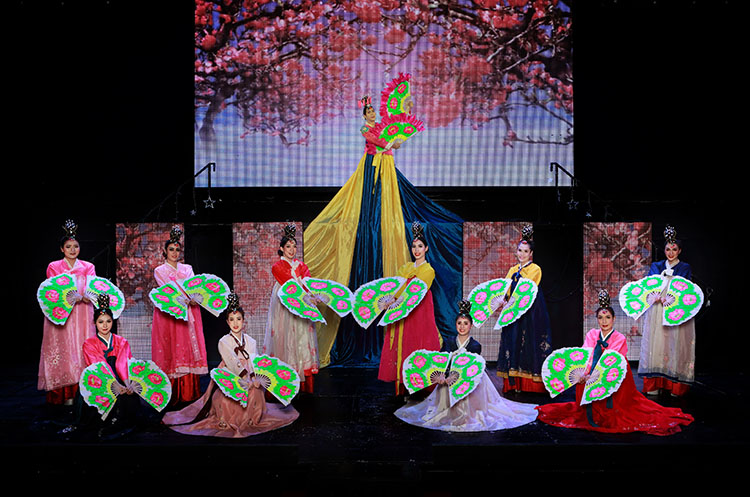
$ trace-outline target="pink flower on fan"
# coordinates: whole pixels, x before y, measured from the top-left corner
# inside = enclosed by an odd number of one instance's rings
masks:
[[[630,303],[631,310],[638,311],[641,309],[642,305],[641,303],[637,301],[634,301]]]
[[[366,289],[362,294],[362,300],[366,302],[370,301],[374,296],[375,295],[375,291],[371,289]]]
[[[563,391],[565,386],[563,382],[558,379],[552,379],[550,382],[550,386],[554,391],[559,392]]]
[[[575,351],[571,353],[570,358],[574,361],[579,361],[583,360],[584,356],[583,352],[579,351]]]
[[[481,322],[485,321],[487,318],[487,316],[485,312],[481,310],[477,310],[474,314],[474,319]]]
[[[319,290],[324,289],[328,286],[327,283],[323,282],[312,282],[310,286],[314,289]]]
[[[660,284],[659,280],[655,278],[651,278],[646,281],[646,284],[648,287],[657,286]]]
[[[221,287],[220,283],[215,282],[211,282],[211,283],[206,284],[206,288],[212,292],[216,293],[220,291]]]
[[[484,303],[488,295],[487,293],[482,291],[483,292],[479,292],[476,294],[474,299],[476,303],[480,305]]]
[[[526,307],[531,299],[530,296],[526,295],[524,296],[523,296],[519,304],[519,307],[523,308]]]
[[[100,405],[104,407],[108,407],[110,403],[109,399],[105,397],[97,395],[96,397],[95,395],[95,402]]]
[[[120,302],[119,298],[115,295],[110,295],[110,308],[115,308],[119,307]]]
[[[425,357],[421,355],[416,355],[412,362],[416,367],[421,369],[426,363],[426,359]]]
[[[477,375],[479,371],[479,367],[476,364],[472,364],[467,370],[466,372],[467,376],[472,377]]]
[[[407,306],[412,306],[416,304],[419,300],[419,296],[417,295],[413,295],[407,302]]]
[[[358,307],[357,311],[362,319],[366,321],[367,320],[369,320],[371,316],[371,312],[369,308],[363,306],[359,308]]]
[[[386,292],[396,287],[397,283],[391,281],[383,283],[380,287],[380,291],[385,292]]]
[[[410,376],[410,381],[413,386],[417,389],[421,389],[424,388],[424,381],[422,377],[422,376],[417,373],[412,373]]]
[[[608,355],[603,361],[603,362],[607,367],[612,366],[616,361],[617,363],[617,357],[613,355]]]
[[[234,384],[229,380],[225,378],[221,378],[217,380],[227,389],[230,390],[234,389]]]
[[[500,290],[504,286],[504,282],[501,281],[493,283],[490,287],[490,290],[494,292]]]
[[[160,406],[164,401],[164,397],[162,393],[158,392],[153,392],[151,396],[150,397],[150,401],[154,404],[158,406]]]
[[[606,394],[606,389],[603,387],[598,387],[590,391],[589,396],[592,398],[597,398],[601,397]]]
[[[221,299],[220,299],[216,298],[218,299],[213,300],[212,305],[215,309],[218,309],[222,307],[224,303],[225,302]]]
[[[455,360],[455,363],[459,365],[460,366],[462,366],[468,363],[471,359],[470,357],[466,356],[462,356]]]
[[[147,377],[152,383],[156,385],[160,384],[163,380],[162,376],[156,373],[152,373],[147,376]]]
[[[419,293],[422,288],[420,285],[416,284],[410,286],[409,291],[411,293]]]
[[[138,365],[134,367],[133,366],[132,372],[137,375],[141,374],[145,369],[146,368],[142,365]]]
[[[291,284],[287,287],[287,292],[291,294],[297,293],[298,289],[297,285]]]
[[[291,377],[291,373],[290,371],[285,369],[282,369],[277,372],[278,377],[283,378],[281,379],[289,381]]]
[[[643,289],[639,286],[634,286],[631,291],[631,294],[635,296],[637,296],[641,294],[642,290]]]
[[[552,366],[555,371],[560,372],[565,368],[566,362],[563,358],[559,357],[553,360]]]
[[[174,294],[175,292],[173,288],[169,287],[166,287],[162,289],[163,293],[170,295]]]
[[[201,285],[203,283],[203,279],[201,278],[195,278],[188,283],[188,286],[192,288],[193,287]]]
[[[440,364],[447,362],[448,358],[444,356],[440,355],[437,355],[433,357],[433,361],[437,363],[442,363]]]
[[[415,129],[413,126],[408,126],[404,129],[404,133],[408,135],[411,135],[413,132],[414,134]]]
[[[337,302],[336,306],[337,310],[342,311],[346,310],[349,306],[348,302],[344,300],[341,300]]]
[[[347,293],[342,289],[337,287],[333,287],[331,290],[334,294],[340,297],[345,295]]]
[[[106,282],[99,280],[95,281],[94,281],[93,285],[95,289],[100,291],[101,292],[105,292],[107,291],[111,288]]]
[[[677,321],[683,318],[686,312],[682,309],[677,309],[669,313],[669,319],[672,321]]]
[[[280,395],[284,397],[289,396],[292,392],[292,390],[286,386],[282,386],[279,390]]]
[[[470,386],[469,382],[464,382],[455,390],[456,395],[463,395],[470,387]]]
[[[689,306],[694,305],[697,301],[697,299],[695,295],[689,294],[684,296],[683,297],[683,304]]]
[[[71,280],[70,279],[68,276],[60,276],[56,281],[56,283],[62,286],[65,286],[69,284]]]
[[[610,370],[607,374],[606,378],[608,382],[612,383],[613,382],[618,378],[620,373],[618,369],[615,368]]]
[[[102,385],[102,382],[100,378],[94,375],[90,375],[87,380],[87,383],[90,387],[99,389]]]
[[[509,322],[515,317],[515,313],[511,312],[509,312],[504,316],[503,317],[502,321],[503,323],[507,323]]]
[[[672,286],[679,291],[684,291],[688,289],[688,285],[685,282],[681,281],[675,281]]]
[[[523,283],[518,287],[519,291],[523,293],[529,291],[530,287],[530,284],[526,283]]]
[[[389,319],[393,321],[394,321],[400,318],[403,313],[402,311],[397,311],[391,314],[390,313]]]
[[[60,307],[55,307],[52,312],[52,315],[57,319],[61,319],[65,318],[70,314],[66,310]]]
[[[272,365],[272,361],[270,359],[266,358],[265,358],[258,361],[258,365],[263,368],[267,368],[271,366]]]
[[[316,312],[311,310],[307,310],[303,312],[303,314],[309,317],[315,318],[319,316],[319,313]]]
[[[163,295],[156,295],[155,298],[156,299],[160,301],[165,303],[170,301],[171,300],[167,297]]]
[[[59,299],[59,294],[57,291],[53,290],[49,290],[45,292],[45,299],[51,302],[57,302]]]
[[[407,87],[406,83],[401,83],[398,87],[396,91],[400,94],[404,93],[406,91]]]
[[[174,306],[173,306],[168,309],[175,315],[178,316],[183,314],[183,310],[178,307]]]
[[[288,298],[287,299],[287,303],[291,306],[295,308],[300,308],[300,302],[296,299],[290,297]]]

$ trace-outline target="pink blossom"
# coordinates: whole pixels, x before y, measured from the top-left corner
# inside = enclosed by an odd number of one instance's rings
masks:
[[[286,386],[282,386],[279,391],[280,395],[284,397],[289,396],[292,392],[292,390]]]
[[[374,296],[375,295],[375,291],[371,289],[366,289],[362,294],[362,300],[366,302],[371,300]]]
[[[49,290],[45,293],[45,297],[48,301],[53,302],[57,302],[59,299],[59,294],[57,291],[53,290]]]
[[[217,282],[210,282],[212,283],[208,283],[206,286],[207,289],[213,292],[217,292],[220,291],[221,287]]]
[[[138,375],[144,371],[145,369],[146,368],[142,365],[138,365],[134,367],[133,366],[132,372],[137,375]]]
[[[102,382],[100,378],[94,375],[91,375],[88,377],[87,384],[91,387],[99,389],[102,385]]]
[[[162,376],[156,373],[152,373],[147,376],[148,378],[152,383],[156,385],[161,384],[163,380]]]
[[[349,306],[348,302],[344,301],[345,300],[341,300],[337,302],[336,306],[337,310],[342,311],[346,310]]]
[[[607,375],[607,381],[611,383],[615,381],[619,376],[619,370],[615,368],[609,371]]]
[[[53,317],[60,319],[66,318],[69,314],[66,310],[60,307],[55,307],[52,312]]]
[[[287,292],[291,294],[297,293],[298,289],[297,285],[291,284],[287,286]]]
[[[570,355],[571,359],[575,361],[579,361],[583,359],[585,357],[584,356],[583,352],[579,351],[575,351]]]
[[[389,319],[393,321],[394,321],[400,318],[403,313],[402,311],[397,311],[391,314],[390,313]]]
[[[291,376],[291,372],[288,370],[283,369],[278,371],[278,377],[282,378],[284,380],[290,380]]]
[[[343,296],[347,293],[342,289],[337,287],[334,287],[331,289],[332,293],[333,293],[338,296]]]
[[[476,294],[474,299],[476,303],[480,305],[484,303],[488,295],[486,292],[482,291],[483,292],[479,292]]]
[[[269,359],[265,358],[258,361],[258,365],[263,368],[266,368],[272,365],[273,362]]]
[[[363,306],[356,310],[357,311],[362,319],[366,321],[366,320],[370,319],[371,315],[371,313],[370,309],[364,306]]]
[[[158,392],[153,392],[151,396],[150,397],[151,402],[156,405],[160,406],[163,402],[164,401],[164,397],[162,393]]]
[[[552,365],[554,369],[558,372],[562,371],[565,368],[566,362],[563,358],[559,357],[554,360]]]
[[[487,316],[485,312],[481,310],[477,310],[473,315],[475,320],[482,322],[486,320]]]
[[[673,283],[673,287],[679,291],[685,291],[687,288],[688,290],[688,285],[684,282],[680,281],[676,281]]]
[[[510,321],[515,317],[515,313],[511,311],[506,314],[505,315],[502,320],[503,323],[506,323]]]
[[[385,36],[385,40],[389,43],[393,44],[397,44],[403,42],[406,37],[406,33],[398,27],[392,27],[386,32]]]
[[[554,390],[558,392],[560,392],[564,390],[564,384],[558,379],[552,379],[550,382],[550,387]]]
[[[463,382],[456,390],[456,395],[463,395],[470,387],[470,386],[469,382]]]
[[[684,296],[683,297],[683,304],[686,305],[691,306],[697,302],[697,299],[695,295],[689,294]]]
[[[325,289],[328,286],[326,282],[313,282],[309,285],[313,288],[317,290]]]
[[[202,284],[203,282],[204,281],[200,278],[195,278],[188,283],[188,287],[192,287],[191,288]]]
[[[593,398],[597,398],[602,396],[606,394],[606,389],[603,387],[598,387],[590,391],[592,392],[590,392],[589,396]]]
[[[418,355],[413,359],[413,363],[416,367],[421,369],[426,363],[426,359],[423,355]]]
[[[473,364],[467,369],[466,374],[470,377],[472,377],[479,373],[479,367],[475,364]]]
[[[291,297],[287,298],[287,303],[291,306],[295,308],[300,308],[301,306],[300,302],[298,300]]]
[[[410,380],[415,389],[420,389],[424,387],[424,381],[422,377],[422,376],[417,373],[412,373],[410,376]]]
[[[69,277],[65,276],[60,276],[56,281],[56,283],[62,286],[65,286],[69,284],[71,280],[70,279]]]
[[[95,402],[100,405],[104,407],[108,407],[110,403],[109,399],[105,397],[97,395],[96,397],[95,395]]]

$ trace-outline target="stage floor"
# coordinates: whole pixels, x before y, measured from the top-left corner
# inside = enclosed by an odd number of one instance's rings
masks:
[[[295,490],[290,495],[313,495],[312,489],[335,489],[342,482],[369,482],[358,495],[392,484],[401,486],[407,482],[418,495],[458,488],[462,481],[494,481],[502,478],[541,473],[558,479],[581,474],[595,478],[614,473],[638,475],[639,480],[665,474],[668,481],[690,479],[707,470],[715,477],[735,478],[746,460],[748,399],[742,378],[700,376],[697,384],[682,400],[663,395],[655,399],[663,405],[678,407],[693,415],[697,421],[668,438],[641,434],[607,434],[558,428],[536,422],[510,430],[485,433],[449,433],[418,428],[399,421],[392,413],[404,402],[393,395],[393,385],[378,381],[376,369],[331,367],[322,369],[315,381],[315,394],[300,394],[293,402],[301,417],[290,427],[244,439],[220,439],[183,435],[162,427],[157,414],[144,420],[138,430],[121,440],[103,442],[91,437],[66,438],[58,433],[71,418],[72,408],[45,405],[44,393],[37,391],[34,367],[4,371],[0,385],[2,401],[0,431],[6,452],[18,454],[2,469],[18,476],[26,472],[47,481],[73,474],[92,474],[109,461],[124,475],[182,480],[198,475],[202,479],[240,465],[265,482]],[[506,395],[511,400],[538,404],[551,402],[547,395],[523,393]],[[571,400],[572,393],[565,393],[561,401]]]

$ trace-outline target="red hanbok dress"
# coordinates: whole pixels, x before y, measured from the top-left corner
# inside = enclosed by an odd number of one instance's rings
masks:
[[[170,379],[172,383],[172,402],[193,401],[200,397],[199,375],[208,374],[206,346],[203,333],[201,313],[199,305],[190,305],[187,322],[173,317],[154,308],[152,331],[152,359]],[[176,268],[165,262],[154,270],[154,276],[159,286],[172,282],[194,276],[192,267],[186,264],[178,263]]]
[[[74,398],[77,391],[79,378],[85,366],[82,355],[82,347],[85,340],[95,335],[96,330],[93,320],[93,307],[91,303],[78,302],[74,306],[65,324],[61,326],[54,324],[45,318],[44,323],[38,377],[38,390],[47,390],[47,402],[54,404],[61,404]],[[71,268],[66,259],[49,263],[46,273],[47,278],[66,273],[75,277],[79,293],[83,294],[87,275],[96,276],[93,264],[77,259]]]
[[[299,279],[310,276],[309,268],[302,262],[296,259],[290,263],[283,257],[272,266],[272,274],[276,280],[271,295],[263,347],[263,353],[280,359],[296,369],[300,376],[301,390],[309,393],[313,391],[313,375],[318,373],[319,367],[318,344],[315,324],[309,320],[294,315],[283,305],[277,295],[278,290],[287,281],[295,277]]]
[[[627,374],[619,389],[609,398],[593,402],[586,406],[580,406],[584,385],[579,383],[576,387],[576,402],[556,403],[538,406],[538,420],[548,424],[568,428],[577,428],[595,431],[615,433],[642,432],[653,435],[669,435],[679,432],[681,425],[689,425],[695,419],[678,408],[668,408],[647,399],[636,388],[629,364]],[[603,340],[599,329],[592,329],[587,333],[583,347],[595,348],[601,339],[605,349],[616,350],[627,358],[627,344],[625,336],[614,330]]]
[[[432,294],[429,289],[420,304],[405,318],[386,327],[379,368],[378,379],[389,382],[396,382],[397,393],[401,393],[405,390],[402,383],[402,363],[413,352],[420,349],[439,351],[441,347],[439,333],[435,320],[434,307]],[[410,280],[416,277],[424,281],[430,288],[435,276],[435,271],[427,261],[416,267],[412,261],[400,267],[397,275]]]

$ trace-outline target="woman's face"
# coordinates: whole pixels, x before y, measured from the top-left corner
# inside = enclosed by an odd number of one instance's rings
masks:
[[[70,239],[65,241],[65,242],[61,248],[61,251],[66,259],[70,259],[72,260],[77,259],[80,251],[80,247],[78,241],[73,239]]]
[[[428,248],[422,240],[416,239],[412,243],[412,254],[416,260],[423,260],[425,257],[427,250],[428,252]]]
[[[459,336],[464,337],[468,335],[471,329],[471,322],[469,318],[463,316],[459,316],[456,321],[456,329]]]
[[[174,264],[178,262],[180,258],[181,254],[181,245],[178,243],[171,243],[167,246],[166,253],[167,257],[167,261]]]
[[[227,322],[231,331],[237,333],[242,330],[244,319],[242,315],[238,310],[229,314],[227,318]]]
[[[288,240],[282,247],[282,250],[284,257],[291,260],[295,258],[297,248],[296,241],[292,240]]]
[[[533,254],[533,253],[530,247],[527,243],[520,243],[517,248],[516,256],[520,264],[524,264],[530,260]]]
[[[672,262],[678,258],[681,252],[680,248],[676,243],[672,243],[665,246],[665,255],[668,261]]]
[[[112,317],[107,314],[101,314],[96,320],[95,322],[98,333],[103,336],[107,336],[111,331],[113,323]]]
[[[598,312],[597,316],[597,320],[600,328],[603,332],[607,332],[611,330],[613,326],[614,318],[608,309],[603,309]]]
[[[376,117],[376,113],[373,107],[369,106],[366,110],[364,115],[366,120],[369,121],[375,121]]]

